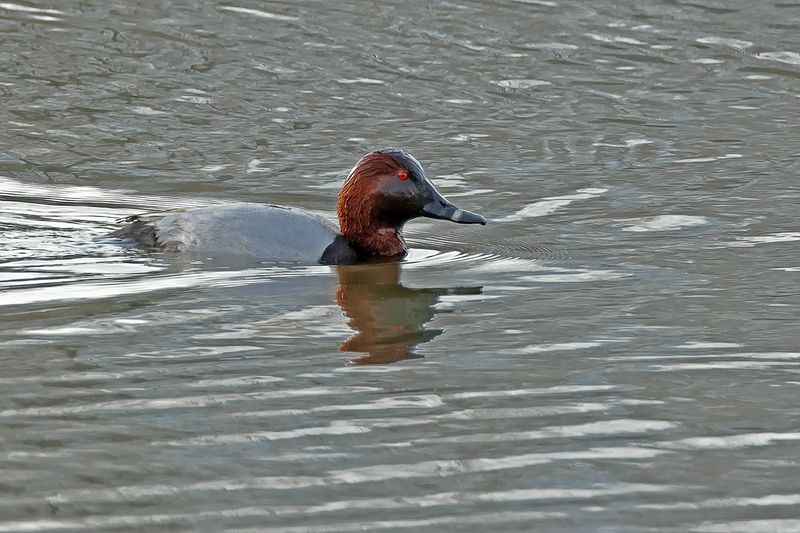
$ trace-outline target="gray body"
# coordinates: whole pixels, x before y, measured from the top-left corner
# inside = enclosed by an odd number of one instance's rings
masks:
[[[127,220],[131,223],[112,234],[117,237],[128,238],[139,244],[176,251],[189,251],[250,256],[271,261],[312,263],[319,262],[324,252],[339,235],[335,224],[320,215],[289,207],[248,203],[230,203],[166,213],[136,216]]]

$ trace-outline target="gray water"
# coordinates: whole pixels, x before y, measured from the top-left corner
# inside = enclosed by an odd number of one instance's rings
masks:
[[[393,530],[540,531],[800,531],[800,223],[800,3],[788,1],[495,1],[405,2],[402,8],[364,1],[251,2],[81,1],[0,4],[0,531],[164,530],[313,531]],[[347,267],[273,265],[239,259],[144,252],[104,238],[120,217],[144,211],[233,200],[279,203],[332,212],[340,182],[361,154],[388,144],[411,150],[448,198],[489,218],[486,228],[416,220],[405,229],[413,252],[402,264]]]

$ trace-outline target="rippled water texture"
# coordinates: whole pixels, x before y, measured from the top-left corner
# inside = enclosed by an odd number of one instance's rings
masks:
[[[792,1],[479,1],[379,3],[360,1],[77,1],[48,2],[0,4],[0,531],[161,530],[343,531],[373,530],[770,532],[800,530],[800,329],[798,325],[800,281],[800,4]],[[241,259],[147,253],[103,238],[119,218],[133,213],[229,200],[290,204],[331,213],[342,178],[364,152],[385,145],[403,146],[420,158],[444,195],[490,219],[486,228],[417,220],[406,228],[413,251],[403,264],[344,267],[272,265]]]

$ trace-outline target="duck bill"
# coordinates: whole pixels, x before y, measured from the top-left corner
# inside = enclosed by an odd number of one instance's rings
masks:
[[[482,216],[459,208],[447,200],[437,191],[433,189],[433,198],[422,207],[422,216],[438,219],[450,220],[457,223],[466,224],[477,224],[486,225],[486,219]]]

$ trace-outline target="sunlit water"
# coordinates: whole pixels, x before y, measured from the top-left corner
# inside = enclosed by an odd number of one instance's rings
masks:
[[[511,531],[800,531],[800,305],[800,4],[789,2],[501,1],[403,4],[402,10],[369,2],[114,2],[0,3],[0,434],[0,531],[151,530],[353,531],[357,529]],[[121,217],[137,212],[229,200],[282,203],[331,212],[342,178],[362,153],[389,144],[414,152],[448,198],[489,218],[486,228],[417,220],[406,228],[413,251],[403,264],[347,267],[272,265],[243,259],[146,253],[104,237]]]

